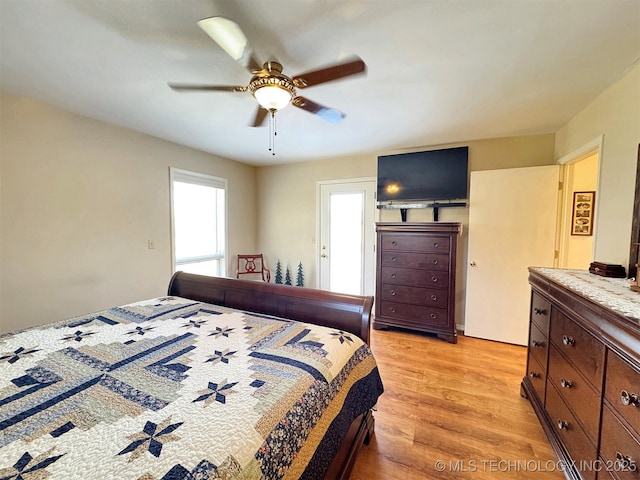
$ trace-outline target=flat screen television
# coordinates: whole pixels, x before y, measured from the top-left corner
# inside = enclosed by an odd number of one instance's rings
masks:
[[[468,146],[393,155],[378,156],[377,199],[379,204],[446,201],[466,199],[468,187]]]

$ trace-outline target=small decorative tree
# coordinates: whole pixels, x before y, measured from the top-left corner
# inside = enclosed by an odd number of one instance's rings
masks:
[[[281,284],[283,283],[282,270],[280,261],[278,260],[276,265],[275,274],[275,283],[277,284]]]
[[[296,286],[301,287],[305,286],[304,285],[304,281],[303,270],[301,262],[298,264],[297,275]]]
[[[292,285],[292,282],[289,268],[287,266],[286,270],[285,279],[284,283],[286,284],[284,285]]]

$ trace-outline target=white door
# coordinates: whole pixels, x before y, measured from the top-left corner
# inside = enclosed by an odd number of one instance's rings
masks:
[[[526,345],[528,341],[530,291],[527,266],[553,267],[558,209],[559,165],[548,166],[471,172],[469,207],[468,255],[465,314],[465,335],[514,344]]]
[[[318,260],[319,288],[341,293],[364,295],[373,295],[375,282],[374,254],[375,236],[375,199],[376,183],[375,179],[362,179],[345,181],[319,182],[319,191]]]

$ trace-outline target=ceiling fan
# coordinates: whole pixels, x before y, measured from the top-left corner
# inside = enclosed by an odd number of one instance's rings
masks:
[[[234,59],[251,72],[252,76],[247,86],[168,84],[172,89],[179,92],[196,91],[211,91],[248,92],[253,95],[259,104],[252,126],[256,127],[263,124],[268,113],[275,119],[275,113],[290,104],[316,115],[329,123],[339,123],[346,115],[337,110],[319,104],[297,94],[296,89],[302,89],[367,71],[366,65],[360,58],[355,57],[346,62],[307,72],[290,77],[284,74],[282,65],[276,61],[267,61],[261,66],[255,58],[251,46],[238,24],[226,18],[217,16],[200,20],[198,24],[210,37]]]

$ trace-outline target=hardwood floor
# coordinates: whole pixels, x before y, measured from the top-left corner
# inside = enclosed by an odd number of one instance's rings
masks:
[[[520,396],[520,384],[526,368],[526,348],[460,336],[456,346],[425,334],[394,330],[373,330],[371,347],[376,357],[385,389],[375,412],[375,435],[368,446],[362,448],[351,476],[351,480],[394,479],[408,480],[419,479],[564,479],[556,458],[528,401]]]

